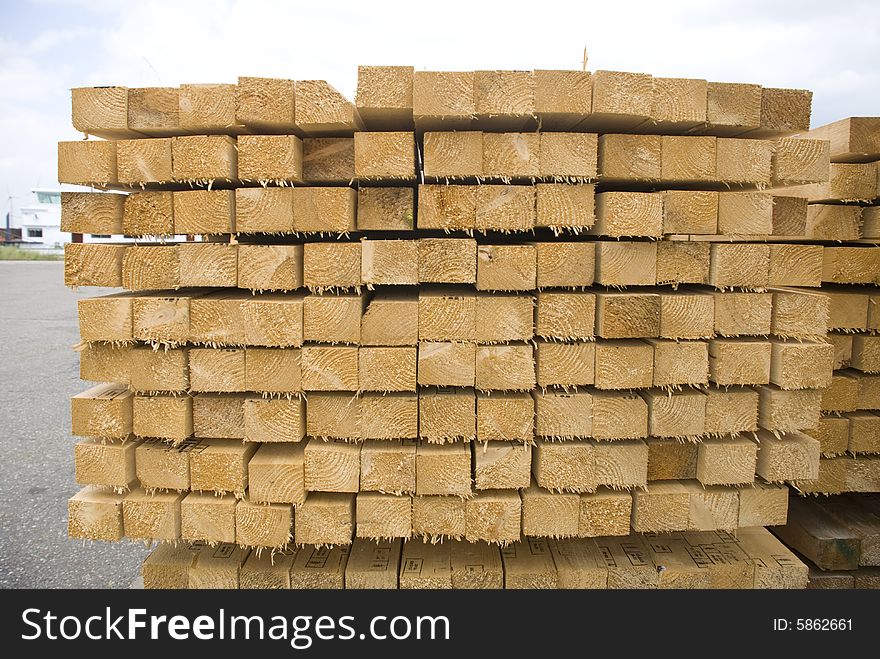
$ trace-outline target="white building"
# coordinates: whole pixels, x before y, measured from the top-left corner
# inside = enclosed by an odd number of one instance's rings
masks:
[[[21,248],[33,249],[45,252],[62,251],[65,243],[74,242],[96,243],[105,242],[134,242],[135,238],[121,235],[87,234],[73,234],[61,231],[61,189],[32,189],[32,200],[18,208],[18,217],[13,217],[13,228],[21,228]],[[139,241],[151,242],[155,239],[146,238]]]

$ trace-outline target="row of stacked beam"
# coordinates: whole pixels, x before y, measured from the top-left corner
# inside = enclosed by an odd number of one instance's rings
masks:
[[[807,587],[807,566],[763,528],[745,529],[735,537],[723,532],[683,533],[588,540],[556,540],[530,539],[499,549],[496,545],[450,541],[440,544],[413,542],[356,540],[351,547],[299,547],[276,553],[250,551],[229,543],[211,547],[201,543],[158,546],[142,565],[145,588],[303,589],[308,588],[335,589],[501,589],[570,588],[611,589],[719,588],[762,589],[801,588]]]
[[[72,118],[74,127],[83,133],[110,139],[197,134],[291,133],[302,136],[344,134],[365,128],[372,131],[490,128],[497,130],[574,130],[594,132],[698,132],[713,135],[738,135],[771,136],[808,130],[812,96],[808,91],[681,79],[660,78],[645,74],[608,71],[501,71],[447,72],[415,71],[413,67],[363,66],[359,67],[357,96],[354,105],[324,81],[300,81],[242,77],[237,84],[195,84],[158,88],[104,87],[73,89]]]
[[[819,416],[816,388],[824,383],[825,325],[807,314],[809,333],[795,323],[799,301],[816,297],[793,291],[751,292],[769,285],[786,286],[818,286],[833,248],[815,245],[801,254],[786,244],[591,241],[577,233],[653,239],[683,231],[750,235],[807,235],[807,207],[791,197],[772,198],[762,187],[823,182],[824,142],[578,132],[634,129],[637,112],[592,113],[604,92],[598,73],[589,117],[558,133],[490,133],[483,130],[534,130],[505,111],[463,127],[453,113],[418,113],[416,76],[411,76],[414,123],[391,132],[354,132],[358,121],[317,134],[286,124],[267,137],[232,128],[145,139],[128,129],[105,135],[119,141],[63,143],[59,148],[60,180],[137,190],[128,196],[95,193],[63,198],[65,227],[76,232],[163,236],[189,232],[232,236],[224,242],[68,246],[66,280],[70,285],[111,285],[151,293],[102,298],[82,304],[84,376],[115,382],[74,398],[75,433],[91,437],[77,446],[77,474],[88,488],[71,501],[71,536],[95,537],[93,520],[106,520],[107,538],[180,539],[261,547],[349,543],[352,537],[461,537],[507,544],[525,535],[570,537],[779,524],[786,514],[785,489],[761,484],[815,477],[819,445],[802,432]],[[803,121],[769,120],[789,98],[801,112],[808,95],[759,89],[759,124],[740,123],[734,133],[776,137],[804,128]],[[574,234],[564,243],[515,244],[509,239],[441,238],[441,231],[524,232],[539,226]],[[395,231],[390,240],[298,243],[297,233],[340,233],[375,228]],[[700,85],[672,85],[646,77],[651,95],[695,98]],[[305,174],[310,154],[312,166],[336,155],[347,165],[325,179]],[[468,85],[434,83],[427,88],[460,108]],[[288,291],[308,287],[311,295],[177,289],[182,286]],[[260,492],[261,466],[285,480]],[[382,338],[367,346],[362,335],[374,304],[373,328]],[[616,173],[642,151],[645,170]],[[501,76],[502,97],[521,76]],[[657,285],[696,284],[694,290],[657,289]],[[384,287],[423,284],[416,294]],[[379,452],[385,466],[366,478]],[[754,99],[754,87],[726,90]],[[759,431],[760,444],[734,433]],[[670,132],[686,130],[652,114]],[[719,420],[707,427],[709,399]],[[676,441],[719,434],[701,444]],[[433,236],[403,234],[414,225]],[[449,133],[450,121],[471,131]],[[730,330],[744,319],[757,327]],[[493,438],[486,446],[461,441]],[[683,189],[653,193],[655,186]]]

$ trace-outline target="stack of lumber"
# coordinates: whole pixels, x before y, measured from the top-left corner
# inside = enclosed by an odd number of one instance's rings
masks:
[[[219,544],[240,565],[263,560],[260,550],[287,551],[295,564],[295,546],[342,547],[357,539],[408,540],[398,552],[433,551],[421,538],[518,547],[529,538],[630,538],[636,533],[706,533],[785,524],[789,483],[819,479],[820,442],[811,436],[819,424],[824,388],[832,382],[835,346],[827,341],[830,298],[818,292],[824,282],[878,275],[880,247],[823,245],[802,186],[828,185],[831,149],[826,138],[790,137],[809,128],[810,92],[612,72],[535,71],[415,72],[410,67],[361,67],[354,105],[324,82],[241,78],[237,85],[191,85],[160,89],[94,88],[73,90],[73,126],[101,139],[59,143],[59,180],[101,189],[62,195],[65,231],[144,237],[137,243],[67,245],[65,283],[127,290],[80,302],[81,376],[97,384],[71,400],[77,481],[86,487],[69,502],[69,533],[77,538]],[[208,549],[160,549],[155,561],[200,563]],[[443,543],[480,554],[495,548]],[[751,530],[738,539],[767,537]]]
[[[764,528],[749,528],[734,536],[725,532],[693,532],[584,539],[529,538],[500,548],[496,545],[453,540],[438,544],[394,540],[370,541],[357,538],[351,546],[321,547],[292,547],[270,555],[229,544],[210,546],[204,543],[162,544],[144,561],[143,574],[145,588],[300,589],[572,589],[653,589],[686,588],[717,589],[774,589],[807,587],[807,566]]]
[[[774,534],[803,559],[810,569],[810,588],[880,588],[880,498],[873,494],[848,494],[821,498],[808,498],[792,497],[787,525],[772,528]]]
[[[805,493],[880,492],[880,366],[880,305],[880,266],[869,253],[875,248],[865,246],[880,243],[880,118],[853,117],[811,130],[805,138],[829,140],[831,166],[829,182],[790,190],[809,197],[808,212],[815,226],[823,226],[826,237],[847,243],[836,247],[826,247],[821,291],[829,298],[829,339],[834,347],[834,373],[821,401],[822,415],[813,436],[820,441],[822,453],[819,480],[797,483],[798,488]]]

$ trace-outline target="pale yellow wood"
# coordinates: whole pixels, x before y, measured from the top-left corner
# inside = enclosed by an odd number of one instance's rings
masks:
[[[303,141],[303,179],[310,184],[350,184],[355,177],[354,139],[350,137],[305,137]]]
[[[238,188],[235,192],[235,228],[238,233],[291,233],[294,229],[293,189],[286,187],[257,187],[255,188]]]
[[[434,542],[445,538],[462,539],[465,534],[465,500],[457,496],[413,496],[413,534]]]
[[[97,540],[117,542],[123,538],[123,518],[122,507],[124,495],[94,487],[85,487],[68,500],[67,505],[68,516],[67,531],[68,539]]]
[[[355,177],[361,181],[402,181],[413,182],[416,177],[416,165],[415,156],[416,148],[414,134],[410,132],[355,132],[354,137],[355,161]]]
[[[359,492],[356,498],[356,536],[360,538],[369,538],[384,539],[401,538],[408,539],[412,534],[412,498],[408,495],[387,494],[376,492]]]
[[[97,385],[71,397],[71,430],[74,435],[116,438],[126,438],[133,430],[133,395],[126,385],[108,383]]]
[[[707,389],[705,432],[709,435],[724,435],[741,432],[753,432],[757,430],[759,399],[759,394],[750,387],[731,387],[726,386]]]
[[[123,523],[126,537],[139,540],[175,542],[181,537],[181,517],[180,506],[185,494],[177,492],[148,492],[139,488],[128,493],[123,501]]]
[[[399,538],[391,541],[374,541],[357,538],[353,542],[345,571],[345,589],[397,589],[401,558],[402,542]]]
[[[355,131],[362,129],[363,124],[354,105],[332,86],[323,80],[298,80],[295,84],[296,105],[295,110],[295,123],[304,134],[310,136],[333,135],[350,135]]]
[[[127,490],[135,478],[135,451],[140,441],[110,441],[97,438],[88,438],[78,441],[74,446],[74,461],[75,479],[78,484],[100,486],[122,490]]]
[[[358,112],[368,130],[411,130],[413,126],[413,88],[414,68],[410,66],[362,66],[358,66],[358,80],[355,104]]]
[[[458,440],[470,441],[475,439],[477,430],[476,421],[476,408],[475,395],[473,389],[435,389],[428,388],[419,390],[419,429],[420,437],[427,442],[442,443]]]
[[[363,439],[415,439],[418,435],[418,398],[415,393],[403,392],[388,393],[368,392],[363,395],[361,402],[361,435]]]
[[[295,135],[243,135],[237,138],[238,166],[238,178],[243,181],[272,182],[277,183],[302,182],[304,178],[303,169],[303,147],[301,139]]]
[[[108,87],[95,87],[75,88],[71,89],[71,114],[73,126],[76,130],[86,134],[111,139],[133,136],[133,132],[128,127],[128,107],[129,91],[127,87],[110,86]]]
[[[190,451],[190,483],[192,491],[212,491],[217,493],[232,492],[239,498],[243,496],[248,484],[247,464],[258,447],[254,444],[243,444],[235,440],[207,439],[200,443],[198,450]]]
[[[360,345],[381,346],[414,345],[418,344],[418,301],[416,293],[377,292],[368,303],[361,318],[360,337]]]
[[[58,142],[58,182],[63,183],[101,187],[103,185],[118,183],[116,143],[111,141],[87,140],[86,141]]]
[[[465,501],[466,516],[465,529],[465,538],[470,542],[483,541],[503,545],[520,540],[521,534],[522,503],[518,490],[481,490]]]
[[[295,131],[295,92],[293,80],[256,77],[239,77],[235,90],[235,122],[261,132],[277,132],[286,133]]]
[[[570,392],[548,391],[534,391],[535,407],[535,426],[536,436],[551,439],[566,439],[588,437],[592,435],[592,406],[593,394],[588,390],[575,390]]]
[[[528,487],[531,479],[531,445],[505,441],[493,441],[473,443],[471,447],[473,453],[474,485],[476,490],[501,489],[518,489]]]
[[[505,580],[504,584],[506,589],[555,589],[558,585],[557,570],[547,540],[542,538],[527,538],[520,541],[516,541],[502,548],[501,553]]]
[[[648,434],[652,436],[667,437],[693,437],[701,435],[705,432],[705,417],[706,397],[701,391],[687,390],[679,392],[671,392],[655,389],[650,389],[641,394],[648,404]]]
[[[143,184],[154,183],[165,183],[174,180],[172,150],[172,138],[155,138],[151,139],[119,140],[116,144],[117,182],[137,188]]]
[[[358,230],[411,230],[414,226],[414,189],[407,187],[396,187],[394,188],[359,188],[358,195],[356,224]]]
[[[458,443],[439,445],[420,443],[417,449],[416,458],[416,495],[456,495],[462,497],[469,497],[472,491],[470,474],[471,456],[467,443]]]
[[[236,544],[245,547],[267,548],[272,550],[285,548],[293,539],[294,511],[291,505],[254,503],[247,499],[242,499],[235,508],[236,535]]]
[[[712,485],[725,485],[750,484],[754,481],[757,455],[757,444],[748,438],[740,436],[734,436],[729,438],[712,438],[703,440],[699,445],[696,467],[696,479],[705,486]]]
[[[67,243],[64,248],[64,284],[69,287],[88,286],[123,287],[123,261],[127,245]]]
[[[61,192],[61,231],[76,233],[109,234],[121,234],[123,206],[126,197],[122,194],[90,192]]]
[[[360,340],[360,326],[366,297],[356,294],[326,294],[322,295],[310,294],[303,299],[303,340],[313,342],[358,344]]]
[[[198,183],[215,180],[229,181],[237,179],[237,158],[236,143],[234,139],[223,135],[193,135],[193,136],[172,137],[172,175],[174,181]]]
[[[659,336],[660,326],[660,296],[654,293],[598,293],[596,297],[596,335],[606,339],[629,338],[647,338]]]
[[[218,496],[213,493],[189,492],[181,502],[181,538],[188,541],[203,541],[208,543],[229,542],[235,542],[235,508],[237,504],[237,499],[231,495]]]
[[[796,431],[777,435],[762,429],[757,435],[758,447],[756,473],[768,482],[782,482],[788,480],[810,480],[818,478],[820,454],[819,442],[806,434]]]
[[[396,494],[411,494],[415,492],[416,476],[416,442],[412,440],[367,440],[362,444],[360,471],[360,491],[375,491]]]
[[[304,443],[294,443],[262,445],[248,461],[248,484],[250,500],[256,503],[284,503],[300,506],[306,499]]]
[[[596,476],[598,484],[615,489],[623,489],[642,488],[646,487],[647,479],[648,448],[644,441],[592,442],[594,452]]]
[[[295,528],[295,542],[299,545],[350,545],[355,531],[355,495],[349,493],[327,492],[310,492],[304,503],[297,507],[297,516]]]

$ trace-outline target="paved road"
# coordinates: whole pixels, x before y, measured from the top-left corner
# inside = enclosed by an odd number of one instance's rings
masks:
[[[66,539],[66,500],[78,490],[73,474],[73,438],[70,434],[69,397],[87,387],[78,377],[78,357],[71,347],[78,342],[76,300],[107,292],[101,289],[82,289],[75,294],[64,287],[62,262],[0,261],[0,447],[0,588],[22,587],[101,588],[129,587],[138,575],[140,563],[147,552],[145,545],[126,542],[113,544],[74,541]]]

